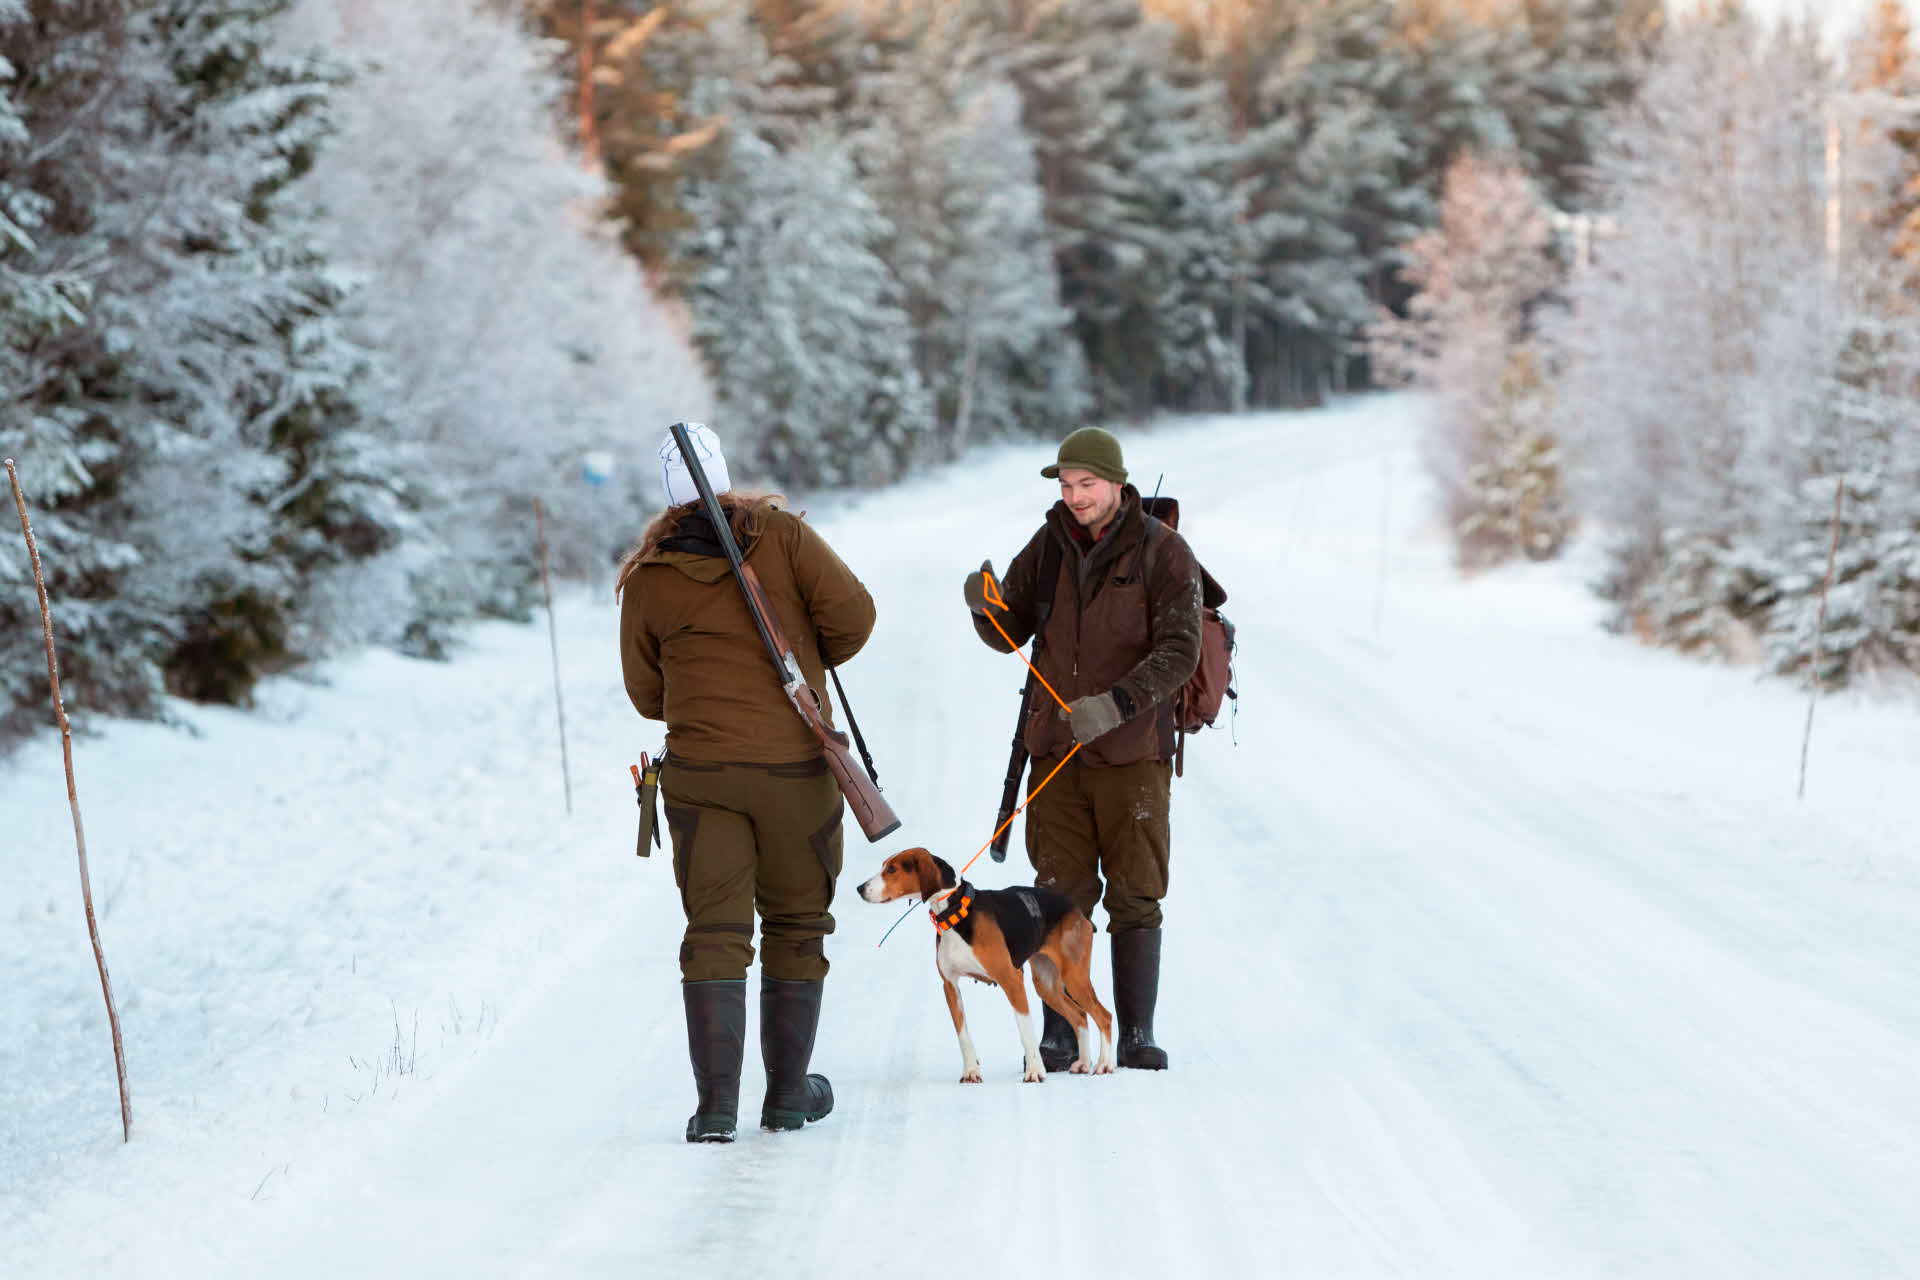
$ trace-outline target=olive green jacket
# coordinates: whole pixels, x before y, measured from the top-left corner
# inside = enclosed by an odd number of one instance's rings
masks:
[[[712,762],[785,763],[819,756],[818,742],[796,713],[781,686],[725,557],[659,548],[647,554],[631,574],[621,598],[620,644],[625,685],[634,706],[644,718],[666,721],[668,753],[683,759]],[[867,590],[822,538],[796,514],[775,509],[741,553],[758,576],[792,646],[804,676],[832,720],[824,665],[842,665],[862,649],[875,623],[875,607]]]

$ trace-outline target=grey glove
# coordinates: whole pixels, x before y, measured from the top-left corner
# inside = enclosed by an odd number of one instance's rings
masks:
[[[967,605],[975,614],[986,615],[989,608],[986,593],[986,578],[992,571],[991,560],[983,560],[980,570],[970,573],[965,580],[964,593]]]
[[[1114,694],[1110,692],[1075,699],[1066,709],[1057,712],[1058,717],[1069,721],[1074,741],[1084,745],[1117,728],[1125,719]]]

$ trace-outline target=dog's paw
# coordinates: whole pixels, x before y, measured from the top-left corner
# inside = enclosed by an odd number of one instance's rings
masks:
[[[1094,1069],[1093,1074],[1100,1075],[1114,1074],[1115,1068],[1112,1062],[1103,1060]]]
[[[979,1084],[984,1082],[982,1073],[977,1069],[967,1071],[958,1081],[963,1084]]]
[[[1046,1074],[1044,1068],[1034,1067],[1026,1070],[1022,1082],[1033,1083],[1045,1082]]]
[[[1078,1059],[1071,1063],[1068,1069],[1070,1074],[1090,1074],[1092,1069],[1089,1063],[1084,1059]]]

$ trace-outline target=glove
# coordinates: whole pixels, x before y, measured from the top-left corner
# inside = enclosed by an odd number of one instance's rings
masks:
[[[1118,727],[1125,718],[1114,693],[1109,692],[1075,699],[1067,708],[1056,713],[1061,718],[1069,721],[1075,742],[1085,745]]]
[[[968,606],[973,613],[985,616],[988,611],[986,579],[992,572],[991,560],[984,560],[980,569],[967,575],[964,585],[964,595]]]

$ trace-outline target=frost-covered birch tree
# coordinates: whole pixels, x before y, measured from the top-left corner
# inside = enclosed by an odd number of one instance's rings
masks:
[[[448,622],[479,612],[519,612],[531,599],[531,498],[544,498],[560,567],[577,571],[608,562],[658,497],[653,450],[669,422],[708,415],[711,393],[672,311],[658,301],[599,213],[603,189],[559,139],[556,103],[561,87],[542,44],[509,12],[460,0],[303,0],[289,37],[330,46],[352,61],[354,75],[339,94],[337,136],[297,189],[314,207],[330,254],[364,283],[343,314],[353,335],[380,356],[379,414],[400,451],[416,528],[394,553],[327,584],[311,603],[337,630],[437,653]],[[616,461],[612,484],[584,485],[582,458],[592,452]]]
[[[1613,538],[1613,582],[1622,625],[1680,647],[1729,655],[1762,650],[1781,670],[1803,669],[1818,644],[1829,654],[1820,678],[1843,679],[1856,656],[1911,655],[1912,623],[1896,621],[1903,599],[1913,600],[1907,449],[1913,414],[1908,341],[1876,280],[1891,255],[1868,247],[1878,215],[1870,207],[1846,211],[1864,187],[1898,191],[1894,173],[1871,179],[1874,129],[1815,39],[1791,28],[1769,31],[1733,10],[1670,29],[1637,103],[1620,115],[1598,156],[1597,185],[1612,231],[1596,245],[1594,266],[1575,275],[1565,318],[1555,327],[1563,418],[1575,428],[1580,489]],[[1814,621],[1832,533],[1835,490],[1842,492],[1841,573],[1833,595],[1830,634],[1816,640]]]

